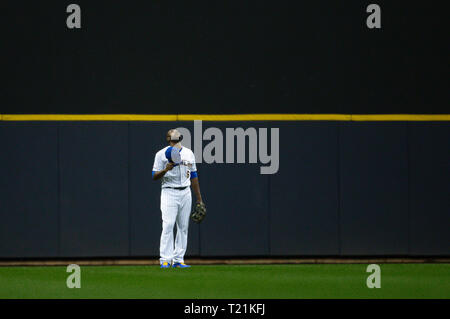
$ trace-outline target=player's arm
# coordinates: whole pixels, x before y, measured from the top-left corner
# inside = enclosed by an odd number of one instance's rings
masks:
[[[192,152],[192,160],[193,164],[191,173],[190,174],[191,183],[191,187],[195,195],[198,204],[203,202],[201,194],[200,189],[199,183],[197,170],[195,158],[195,156]]]
[[[164,167],[164,162],[162,158],[161,157],[161,152],[158,152],[155,156],[155,158],[154,163],[152,171],[152,176],[153,180],[157,180],[161,178],[170,170],[174,167],[174,164],[169,162]]]
[[[173,169],[174,165],[174,163],[170,163],[170,161],[163,170],[159,171],[152,171],[152,174],[153,180],[157,180],[163,177],[168,171]]]
[[[200,190],[199,182],[198,177],[196,174],[196,172],[191,172],[194,173],[195,173],[195,177],[191,178],[191,186],[195,195],[197,202],[203,202]]]

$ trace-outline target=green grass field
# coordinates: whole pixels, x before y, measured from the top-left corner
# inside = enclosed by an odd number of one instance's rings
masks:
[[[366,285],[367,276],[366,269],[367,265],[359,264],[305,264],[301,265],[224,265],[194,266],[188,269],[161,269],[157,266],[81,266],[81,289],[69,289],[66,285],[66,279],[70,274],[66,272],[66,267],[53,266],[45,267],[0,267],[0,298],[174,298],[247,298],[251,299],[278,298],[450,298],[450,264],[381,264],[381,288],[368,289]]]

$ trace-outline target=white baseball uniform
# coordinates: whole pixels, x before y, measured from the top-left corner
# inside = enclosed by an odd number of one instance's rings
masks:
[[[190,179],[197,177],[197,171],[195,161],[195,157],[192,151],[186,147],[182,146],[180,150],[181,159],[181,163],[175,166],[164,175],[161,179],[162,190],[161,191],[161,203],[160,207],[162,214],[162,232],[160,240],[160,262],[179,263],[183,263],[187,245],[188,229],[192,200],[190,186]],[[166,167],[168,160],[165,154],[169,146],[164,148],[156,153],[153,168],[153,173],[161,171]],[[174,238],[173,231],[175,223],[177,227],[177,232],[174,245]]]

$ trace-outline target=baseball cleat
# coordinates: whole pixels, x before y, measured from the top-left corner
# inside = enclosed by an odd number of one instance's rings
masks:
[[[165,263],[162,263],[160,268],[170,268],[170,264],[167,262],[163,262]]]
[[[192,266],[188,265],[187,265],[183,263],[174,263],[172,267],[175,268],[188,268]]]

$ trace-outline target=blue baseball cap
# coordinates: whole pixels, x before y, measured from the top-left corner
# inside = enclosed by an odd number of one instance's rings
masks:
[[[168,160],[170,163],[174,163],[177,165],[178,165],[181,160],[181,155],[180,157],[179,153],[181,150],[180,148],[178,151],[178,149],[171,146],[167,148],[165,152],[165,156]],[[174,162],[178,162],[179,163],[176,163]],[[175,161],[174,160],[175,158]]]

